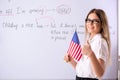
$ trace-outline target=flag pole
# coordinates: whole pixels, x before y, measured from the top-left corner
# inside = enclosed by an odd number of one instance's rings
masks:
[[[77,32],[77,28],[75,28],[76,33]]]

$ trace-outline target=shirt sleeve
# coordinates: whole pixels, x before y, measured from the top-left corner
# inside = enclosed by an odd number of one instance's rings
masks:
[[[107,63],[108,51],[108,46],[106,40],[102,39],[99,41],[99,45],[101,46],[99,46],[97,58],[102,58],[100,59],[104,60],[105,63]]]

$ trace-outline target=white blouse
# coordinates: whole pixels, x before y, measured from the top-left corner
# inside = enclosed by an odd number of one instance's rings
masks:
[[[103,37],[102,39],[102,35],[100,34],[96,34],[91,41],[90,39],[89,42],[91,46],[92,51],[93,51],[97,58],[100,58],[104,60],[106,66],[107,64],[108,54],[109,50],[108,52],[108,46],[106,41]],[[97,78],[97,77],[94,73],[91,66],[89,58],[87,56],[83,55],[79,62],[77,63],[76,68],[76,75],[79,77],[86,77],[93,78]]]

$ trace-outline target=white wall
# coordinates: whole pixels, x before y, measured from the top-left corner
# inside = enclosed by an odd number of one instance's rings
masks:
[[[118,0],[118,34],[120,34],[120,1]],[[119,40],[119,46],[120,46],[120,37],[118,37],[119,39],[118,39]],[[120,56],[120,51],[118,52],[118,55]],[[120,47],[119,47],[120,48]],[[119,49],[120,50],[120,49]]]
[[[84,41],[84,21],[87,14],[92,8],[99,8],[103,9],[106,13],[108,17],[110,27],[112,46],[111,54],[112,56],[112,63],[110,67],[109,66],[104,76],[104,79],[116,79],[117,77],[117,65],[118,67],[117,61],[118,47],[117,20],[117,0],[106,0],[102,1],[98,0],[87,0],[89,1],[81,0],[0,0],[0,79],[74,79],[75,77],[75,72],[71,66],[63,61],[63,58],[66,53],[74,31],[76,28],[79,34],[79,38],[82,45]]]
[[[120,34],[120,1],[118,0],[118,34]],[[118,67],[119,65],[118,74],[118,79],[120,79],[120,47],[117,48],[119,48],[118,51],[119,58],[118,59]],[[118,46],[120,46],[120,37],[118,37],[119,42],[118,40],[119,44]]]

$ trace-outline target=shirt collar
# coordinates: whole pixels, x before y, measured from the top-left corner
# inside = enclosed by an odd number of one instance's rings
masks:
[[[89,39],[89,42],[91,42],[98,39],[102,37],[103,36],[99,33],[97,34],[91,39]]]

